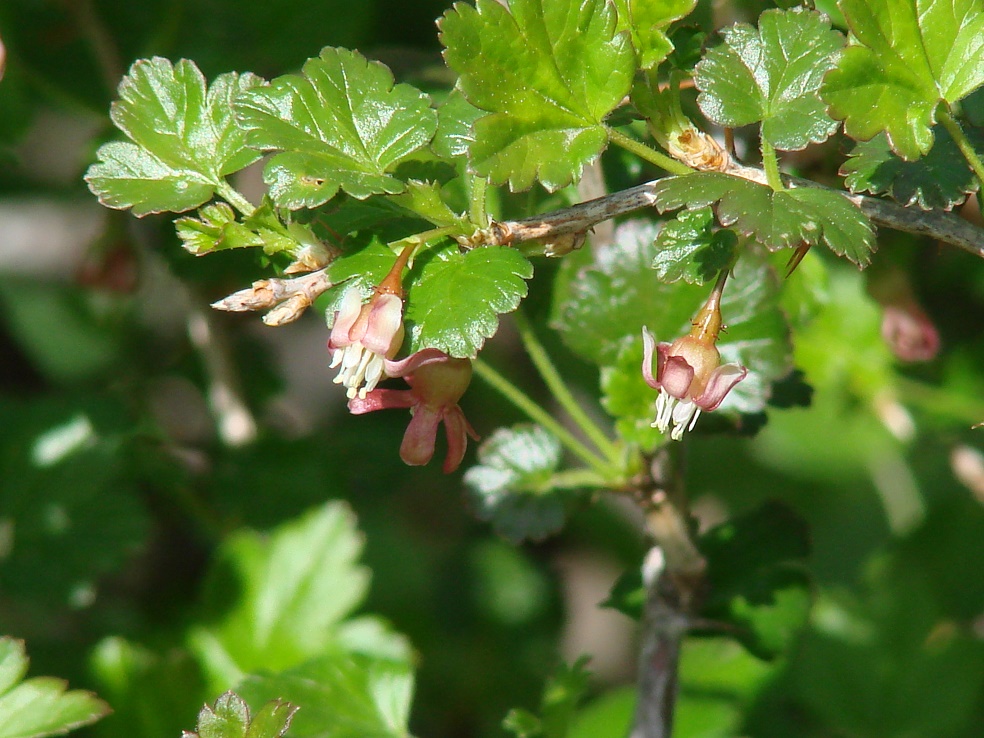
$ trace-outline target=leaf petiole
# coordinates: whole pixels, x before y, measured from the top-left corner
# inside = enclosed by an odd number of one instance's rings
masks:
[[[542,407],[506,378],[481,359],[474,359],[473,364],[475,373],[535,422],[539,424],[555,435],[561,443],[588,465],[603,479],[611,479],[614,473],[604,458],[599,456],[579,440],[559,423]]]
[[[777,154],[772,144],[762,135],[761,142],[761,147],[763,166],[767,182],[774,191],[778,192],[784,189],[780,175]]]
[[[526,350],[538,371],[554,397],[583,432],[605,456],[611,464],[618,465],[621,456],[616,446],[601,430],[584,411],[569,390],[545,349],[536,336],[531,325],[523,312],[519,309],[515,314],[515,320],[520,337]]]
[[[244,216],[249,217],[254,213],[255,209],[253,205],[239,192],[230,185],[223,178],[216,187],[216,193],[224,199]]]
[[[672,174],[683,175],[689,174],[693,171],[690,167],[675,159],[622,133],[614,128],[606,127],[606,131],[610,142],[624,149],[650,163]]]
[[[486,197],[488,186],[486,179],[473,175],[468,178],[469,188],[469,221],[480,228],[486,228],[489,224],[486,202]]]
[[[984,164],[959,124],[948,109],[943,109],[939,116],[939,121],[955,141],[962,154],[967,161],[981,185],[984,189]]]

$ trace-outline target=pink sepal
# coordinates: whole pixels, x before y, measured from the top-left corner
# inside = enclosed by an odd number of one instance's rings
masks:
[[[476,442],[480,438],[467,421],[460,407],[455,405],[445,410],[444,419],[448,450],[442,469],[447,474],[454,472],[462,462],[466,451],[467,443],[466,435],[471,437]]]
[[[681,399],[686,397],[694,379],[694,369],[682,356],[664,356],[664,350],[662,343],[658,348],[660,355],[660,364],[658,377],[660,388],[672,396]]]
[[[413,373],[422,366],[446,360],[450,357],[444,352],[434,348],[425,348],[399,361],[384,360],[384,373],[390,377],[407,377]]]
[[[718,408],[723,400],[734,386],[744,379],[747,374],[747,368],[736,363],[731,363],[717,367],[710,376],[704,390],[700,396],[694,399],[696,405],[705,411],[712,411]]]
[[[417,405],[406,431],[400,449],[400,457],[407,465],[418,466],[427,464],[433,456],[436,439],[437,428],[442,418],[442,412],[423,405]]]
[[[348,401],[348,408],[351,414],[357,415],[372,412],[377,410],[398,408],[403,409],[413,407],[417,401],[411,390],[396,390],[383,388],[370,391],[365,398],[354,397]]]

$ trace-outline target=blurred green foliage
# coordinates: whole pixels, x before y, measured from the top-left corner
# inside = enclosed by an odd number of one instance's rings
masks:
[[[193,729],[200,707],[248,675],[241,691],[256,713],[268,698],[350,704],[353,732],[344,735],[503,736],[502,719],[514,708],[513,733],[590,738],[623,736],[632,714],[631,662],[582,684],[580,669],[562,667],[561,635],[574,617],[570,564],[600,561],[620,571],[636,571],[646,546],[633,522],[608,503],[572,508],[564,531],[548,541],[514,548],[469,514],[461,478],[400,466],[396,453],[407,417],[397,412],[346,418],[340,394],[324,394],[326,332],[319,316],[273,340],[256,320],[208,314],[208,303],[246,285],[268,265],[252,253],[222,253],[200,261],[180,249],[168,221],[102,211],[80,180],[98,144],[111,135],[107,112],[121,74],[137,56],[191,57],[208,75],[247,70],[269,77],[295,69],[326,45],[349,46],[388,63],[400,79],[435,88],[450,83],[432,22],[451,4],[440,0],[254,1],[5,0],[0,6],[0,33],[8,54],[0,101],[0,631],[27,641],[33,674],[54,674],[109,701],[114,713],[78,736],[157,738]],[[813,394],[811,406],[766,407],[768,421],[753,439],[704,434],[689,443],[688,485],[702,522],[759,521],[763,504],[776,499],[795,514],[773,524],[809,528],[810,547],[779,558],[797,596],[808,570],[815,604],[803,626],[799,599],[780,602],[782,650],[743,634],[755,653],[785,652],[765,662],[731,638],[690,639],[683,654],[678,738],[772,737],[979,738],[984,719],[984,430],[970,429],[984,414],[984,263],[965,253],[883,230],[873,267],[901,270],[941,334],[943,351],[929,364],[902,365],[879,335],[881,308],[854,267],[810,252],[776,297],[794,329],[793,360]],[[232,444],[214,413],[215,380],[232,366],[237,391],[260,425],[255,441]],[[521,420],[477,380],[462,405],[480,433]],[[709,534],[724,554],[765,558],[761,576],[772,592],[770,546],[790,531],[769,531],[760,550],[741,527],[726,547],[727,525]],[[609,407],[639,437],[649,433],[619,395],[632,360],[607,355]],[[548,345],[585,397],[597,393],[598,372],[556,341]],[[503,195],[503,211],[559,206],[557,195]],[[529,305],[549,306],[549,266],[539,267]],[[605,163],[610,183],[634,183],[638,174],[615,156]],[[20,212],[40,227],[25,251],[13,248]],[[795,163],[804,174],[831,178],[831,163],[805,155]],[[297,736],[318,735],[318,713],[300,711],[293,724]],[[508,343],[490,345],[491,360],[528,368]],[[71,229],[56,231],[51,209],[34,212],[38,205],[69,209]],[[724,580],[717,615],[740,621]],[[208,349],[188,336],[203,319],[215,338]],[[571,691],[553,701],[542,685],[551,676]],[[694,17],[712,30],[712,2],[701,2]],[[766,4],[747,0],[733,10],[752,19]],[[774,272],[784,274],[786,254],[769,257]],[[722,341],[743,337],[740,323]]]

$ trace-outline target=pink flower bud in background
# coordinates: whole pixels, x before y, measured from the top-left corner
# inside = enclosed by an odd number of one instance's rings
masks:
[[[893,304],[885,304],[881,327],[881,333],[884,340],[896,357],[905,362],[925,362],[934,359],[938,353],[940,346],[939,334],[934,324],[922,308],[913,298]]]

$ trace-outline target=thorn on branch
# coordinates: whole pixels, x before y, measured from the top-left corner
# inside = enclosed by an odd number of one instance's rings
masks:
[[[332,286],[324,268],[292,279],[274,278],[255,281],[250,287],[236,292],[212,304],[213,309],[234,312],[244,312],[265,310],[272,308],[262,319],[265,324],[274,327],[281,326],[296,320],[313,304],[314,300]]]

